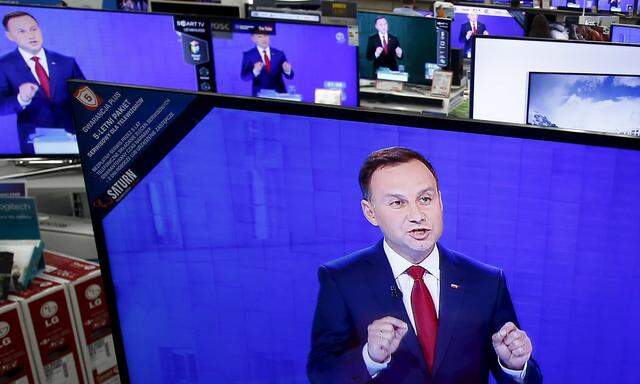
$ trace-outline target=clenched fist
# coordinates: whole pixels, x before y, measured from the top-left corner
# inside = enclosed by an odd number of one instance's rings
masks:
[[[380,363],[387,361],[392,354],[397,350],[401,341],[408,331],[408,327],[406,323],[394,317],[389,316],[373,321],[368,327],[368,353],[373,361]]]
[[[524,331],[518,329],[513,322],[508,322],[502,326],[500,330],[492,336],[492,341],[493,347],[500,360],[505,367],[514,370],[522,370],[532,354],[532,344],[530,339]]]
[[[24,83],[19,86],[19,97],[22,101],[26,103],[30,102],[35,95],[39,87],[36,84],[28,82]]]

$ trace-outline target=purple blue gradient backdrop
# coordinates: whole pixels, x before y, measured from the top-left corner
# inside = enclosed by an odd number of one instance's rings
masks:
[[[630,6],[634,9],[636,0],[619,0],[620,7],[622,12],[626,13],[627,11],[627,7]],[[610,10],[610,6],[609,4],[610,0],[598,0],[598,10],[601,11],[608,11]]]
[[[21,7],[0,5],[0,15],[19,10],[31,13],[38,21],[42,30],[45,49],[49,49],[65,55],[74,57],[87,79],[112,82],[193,90],[197,90],[196,76],[194,67],[185,63],[182,57],[182,48],[178,36],[173,29],[173,16],[54,8],[43,8]],[[4,154],[20,154],[15,115],[0,116],[0,156]],[[0,56],[16,48],[16,46],[3,35],[0,39]]]
[[[377,241],[381,234],[362,217],[357,172],[368,152],[395,144],[413,147],[426,155],[438,170],[444,205],[444,245],[504,269],[522,326],[533,340],[534,352],[548,383],[579,384],[603,383],[636,384],[640,355],[634,352],[640,343],[640,241],[640,152],[562,143],[242,111],[215,109],[145,177],[103,221],[132,383],[306,383],[305,366],[317,289],[317,266]]]
[[[524,36],[524,28],[512,17],[507,17],[487,15],[480,14],[478,17],[478,23],[484,23],[489,34],[495,36]],[[452,23],[451,42],[451,47],[453,48],[464,49],[464,42],[460,42],[459,37],[462,25],[468,22],[469,20],[466,13],[460,13],[456,12],[455,17]]]
[[[324,88],[324,81],[341,82],[346,84],[346,98],[342,105],[357,106],[358,77],[357,72],[357,48],[348,44],[348,27],[299,24],[276,23],[276,34],[270,37],[271,46],[284,52],[294,71],[294,79],[284,79],[286,87],[294,86],[304,102],[314,102],[315,88]],[[235,33],[231,34],[215,34],[213,42],[217,92],[251,97],[251,81],[243,81],[240,76],[243,52],[255,47],[249,33]],[[338,33],[345,38],[340,43],[337,38]]]
[[[611,41],[614,42],[629,44],[640,45],[640,27],[636,26],[629,26],[613,25],[611,31]]]

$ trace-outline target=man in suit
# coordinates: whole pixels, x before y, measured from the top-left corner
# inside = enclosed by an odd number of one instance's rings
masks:
[[[270,46],[270,36],[256,31],[252,35],[252,40],[257,46],[243,53],[243,58],[241,72],[241,78],[247,81],[252,80],[252,96],[256,96],[261,89],[270,89],[280,93],[286,93],[284,78],[291,80],[294,76],[292,66],[287,60],[285,53],[282,51]]]
[[[465,57],[470,58],[471,56],[471,44],[473,36],[480,35],[488,35],[489,33],[484,23],[478,21],[478,15],[476,11],[472,11],[467,14],[468,22],[464,23],[461,27],[459,37],[459,41],[464,44],[464,51]]]
[[[71,110],[66,81],[70,79],[84,79],[84,76],[74,59],[43,48],[43,37],[37,19],[25,12],[17,11],[6,14],[2,19],[6,37],[17,45],[16,49],[0,57],[0,115],[17,114],[17,121],[20,144],[22,153],[33,153],[33,145],[27,142],[29,135],[35,132],[35,127],[63,128],[73,134]]]
[[[397,37],[388,33],[388,23],[385,17],[378,17],[375,21],[375,29],[379,32],[369,37],[367,46],[366,55],[367,60],[373,61],[373,76],[375,77],[378,68],[385,67],[397,72],[398,66],[397,60],[402,59],[403,53],[399,41]]]
[[[531,357],[532,345],[530,338],[520,329],[502,271],[446,248],[437,242],[442,234],[442,199],[435,170],[422,155],[409,149],[394,147],[373,152],[361,167],[359,179],[363,195],[361,206],[366,219],[381,230],[384,238],[377,244],[321,266],[319,270],[320,289],[313,323],[311,351],[308,357],[307,372],[311,383],[475,384],[488,382],[490,371],[499,384],[541,383],[542,377],[537,364]]]

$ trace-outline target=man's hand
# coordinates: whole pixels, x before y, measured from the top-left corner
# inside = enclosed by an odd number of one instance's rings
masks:
[[[19,86],[19,98],[25,103],[26,103],[30,102],[35,95],[39,87],[36,84],[28,82],[24,83]]]
[[[259,74],[262,70],[264,66],[264,63],[261,61],[257,61],[259,62],[254,63],[254,70],[253,68],[254,73],[255,73]]]
[[[383,47],[377,47],[375,51],[375,56],[376,58],[380,56],[383,51]]]
[[[466,34],[466,40],[469,40],[473,34],[473,32],[472,31],[468,31]]]
[[[283,70],[287,75],[291,73],[292,69],[292,65],[289,62],[285,61],[284,63],[283,61],[282,68]]]
[[[520,370],[524,369],[525,364],[530,358],[532,351],[532,344],[530,339],[525,332],[518,329],[513,322],[508,322],[502,326],[500,330],[492,336],[492,341],[493,347],[502,364],[507,368],[514,370]]]
[[[402,57],[402,49],[399,47],[398,46],[395,50],[396,56],[398,57]]]
[[[388,316],[374,321],[368,326],[368,353],[372,360],[379,363],[385,362],[397,349],[401,341],[408,331],[408,327],[406,323],[393,317]]]

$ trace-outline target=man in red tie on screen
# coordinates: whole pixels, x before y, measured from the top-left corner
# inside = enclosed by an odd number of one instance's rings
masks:
[[[383,67],[395,71],[399,69],[397,61],[403,57],[403,52],[398,38],[388,32],[389,28],[388,22],[385,17],[377,17],[374,25],[377,33],[369,37],[367,47],[366,54],[367,60],[373,61],[373,77],[375,78],[378,69]]]
[[[242,80],[252,80],[252,96],[257,96],[260,90],[265,89],[273,90],[279,93],[286,93],[284,78],[293,80],[294,74],[292,66],[288,61],[284,52],[270,46],[270,35],[265,33],[261,33],[256,29],[252,34],[252,40],[256,46],[253,48],[243,53],[243,58],[241,72]]]
[[[27,142],[29,136],[39,127],[64,129],[73,134],[71,106],[66,83],[68,79],[85,79],[74,58],[62,55],[44,48],[42,32],[36,18],[25,12],[17,11],[6,14],[2,20],[6,37],[17,45],[16,49],[0,57],[0,115],[17,114],[18,131],[22,153],[33,153],[33,146]]]
[[[459,41],[464,44],[465,49],[464,53],[466,57],[470,58],[471,56],[472,38],[477,35],[488,35],[489,33],[484,23],[478,21],[478,14],[476,10],[471,10],[467,15],[468,21],[461,26],[459,37]]]
[[[363,214],[371,224],[380,228],[384,238],[377,244],[321,266],[318,272],[320,287],[312,332],[312,343],[307,366],[308,377],[312,383],[467,384],[488,383],[490,372],[498,383],[542,383],[542,377],[538,366],[531,356],[532,342],[525,332],[520,329],[502,270],[479,262],[446,248],[437,242],[442,234],[442,198],[435,170],[423,156],[409,149],[394,147],[373,152],[366,160],[360,171],[359,180],[363,195],[361,203]]]

